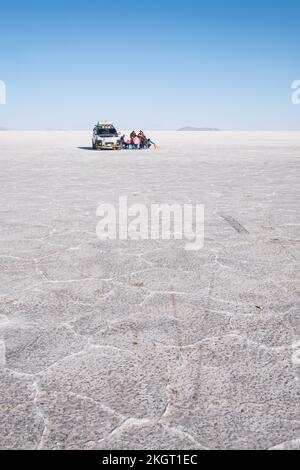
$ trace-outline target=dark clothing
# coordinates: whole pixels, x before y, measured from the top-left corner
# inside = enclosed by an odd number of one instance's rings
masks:
[[[140,148],[147,148],[147,143],[148,141],[143,131],[140,131],[138,135],[138,136],[140,139]]]
[[[126,143],[124,134],[122,137],[121,135],[120,142],[121,148],[126,148]]]

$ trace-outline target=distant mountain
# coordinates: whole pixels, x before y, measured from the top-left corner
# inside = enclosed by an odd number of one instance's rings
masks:
[[[6,129],[2,127],[0,127],[0,131],[5,131]]]
[[[180,131],[220,131],[220,129],[216,128],[206,128],[190,127],[184,127],[177,130]]]

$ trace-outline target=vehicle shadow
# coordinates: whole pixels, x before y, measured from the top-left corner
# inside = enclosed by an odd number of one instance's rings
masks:
[[[93,151],[95,150],[91,147],[77,147],[77,149],[84,150],[89,150]]]

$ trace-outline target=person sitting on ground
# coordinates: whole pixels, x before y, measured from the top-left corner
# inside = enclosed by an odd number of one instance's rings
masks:
[[[135,131],[133,130],[130,134],[130,138],[133,143],[133,140],[137,135]]]
[[[130,144],[131,142],[130,148],[132,148],[130,149],[135,148],[134,145],[134,140],[137,136],[136,132],[133,130],[130,134]]]
[[[158,148],[160,147],[151,140],[152,139],[147,139],[147,148],[149,148],[151,147],[152,144],[156,150]]]
[[[138,136],[139,137],[141,142],[140,144],[140,148],[147,148],[147,139],[143,131],[141,130],[140,129]]]
[[[140,138],[136,135],[135,136],[133,139],[133,145],[135,149],[136,149],[140,148],[140,144],[141,142]]]

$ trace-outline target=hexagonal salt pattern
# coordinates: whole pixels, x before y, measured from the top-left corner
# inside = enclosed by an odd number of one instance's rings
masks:
[[[1,132],[0,155],[0,414],[0,449],[299,449],[300,435],[299,202],[299,169],[300,139],[298,133],[152,133],[154,139],[161,143],[160,151],[94,152],[84,147],[90,138],[89,132]],[[187,252],[184,240],[100,241],[96,236],[96,209],[101,202],[117,204],[119,196],[127,196],[129,203],[205,203],[205,245],[200,251]]]

